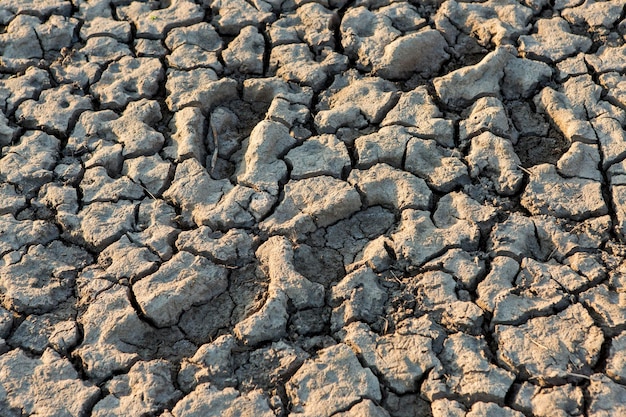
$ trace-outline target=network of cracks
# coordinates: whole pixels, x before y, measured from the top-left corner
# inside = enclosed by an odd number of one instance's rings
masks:
[[[616,416],[626,414],[626,2],[622,0],[489,0],[485,1],[297,0],[2,0],[0,14],[0,416],[265,416],[340,417]]]

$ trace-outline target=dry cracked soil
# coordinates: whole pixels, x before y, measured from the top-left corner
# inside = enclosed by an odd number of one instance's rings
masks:
[[[626,0],[159,0],[1,0],[0,17],[0,416],[325,417],[545,417],[626,416]]]

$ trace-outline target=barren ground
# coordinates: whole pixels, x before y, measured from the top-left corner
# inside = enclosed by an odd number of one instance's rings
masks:
[[[0,17],[0,417],[149,416],[177,417],[242,416],[362,417],[459,416],[626,416],[626,0],[488,0],[481,2],[444,1],[340,0],[1,0]]]

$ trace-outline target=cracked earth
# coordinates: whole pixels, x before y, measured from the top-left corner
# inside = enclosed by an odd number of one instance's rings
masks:
[[[626,413],[626,0],[487,0],[482,2],[393,0],[1,0],[0,9],[0,417],[125,416],[479,417],[619,416]]]

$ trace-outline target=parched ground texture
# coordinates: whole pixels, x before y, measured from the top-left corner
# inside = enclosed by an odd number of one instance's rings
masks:
[[[488,0],[481,2],[449,0],[160,0],[1,0],[0,13],[0,417],[218,416],[386,417],[435,416],[626,416],[626,0]]]

